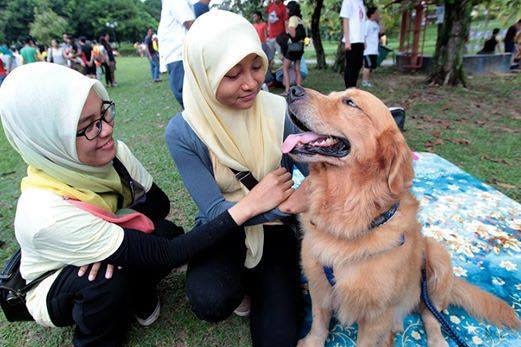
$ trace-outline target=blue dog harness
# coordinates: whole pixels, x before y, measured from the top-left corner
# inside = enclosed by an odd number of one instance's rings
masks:
[[[457,334],[451,327],[447,320],[445,318],[436,308],[430,299],[427,288],[426,263],[426,259],[424,259],[421,271],[421,298],[427,308],[440,323],[443,329],[449,337],[453,339],[459,347],[469,347]],[[390,220],[394,215],[399,207],[399,203],[395,203],[391,208],[374,219],[369,226],[369,230],[373,229],[382,225]],[[336,284],[335,278],[332,267],[323,267],[323,270],[326,277],[332,287]],[[403,234],[401,236],[401,242],[399,246],[402,246],[405,242],[405,238]]]

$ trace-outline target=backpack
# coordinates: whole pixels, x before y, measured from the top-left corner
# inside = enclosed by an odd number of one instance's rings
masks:
[[[296,32],[295,37],[293,41],[296,42],[304,40],[307,36],[306,30],[303,24],[298,24],[296,28],[295,29]]]

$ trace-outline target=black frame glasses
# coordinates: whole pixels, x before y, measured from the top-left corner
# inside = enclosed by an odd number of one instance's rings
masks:
[[[102,130],[103,121],[109,124],[114,121],[115,115],[115,104],[113,101],[109,101],[103,100],[101,107],[101,117],[93,121],[88,125],[82,129],[77,132],[76,137],[84,136],[89,140],[93,140],[98,137]]]

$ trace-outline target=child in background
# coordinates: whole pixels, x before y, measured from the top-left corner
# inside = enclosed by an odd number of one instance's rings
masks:
[[[500,34],[499,36],[500,30],[499,28],[494,28],[496,29],[493,29],[491,37],[485,41],[482,50],[477,53],[480,54],[493,54],[496,52],[496,48],[499,48]]]
[[[379,42],[380,26],[378,22],[379,18],[379,14],[376,7],[370,7],[367,11],[367,16],[368,20],[366,21],[365,30],[365,40],[364,61],[363,78],[362,83],[362,87],[370,88],[374,86],[369,82],[370,73],[377,67],[378,50]]]

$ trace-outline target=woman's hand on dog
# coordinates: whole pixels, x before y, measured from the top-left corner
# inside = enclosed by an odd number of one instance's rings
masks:
[[[309,205],[309,201],[308,197],[309,193],[309,182],[306,178],[290,197],[279,205],[278,207],[282,212],[290,214],[296,214],[301,213],[307,211]]]
[[[283,168],[279,168],[268,173],[243,199],[242,199],[228,211],[238,225],[242,224],[249,219],[255,216],[268,211],[278,206],[290,197],[294,191],[293,187],[293,181],[289,172]]]

